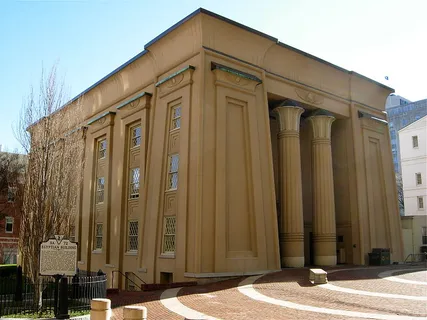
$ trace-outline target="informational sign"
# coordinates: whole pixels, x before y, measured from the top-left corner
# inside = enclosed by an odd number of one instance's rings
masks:
[[[40,275],[61,275],[72,276],[76,274],[77,262],[77,243],[75,243],[65,239],[63,235],[54,235],[56,237],[40,244]]]

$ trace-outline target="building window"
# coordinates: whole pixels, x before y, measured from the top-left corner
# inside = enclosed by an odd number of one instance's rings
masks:
[[[75,227],[76,226],[72,225],[70,226],[69,239],[71,242],[75,242]]]
[[[106,153],[107,143],[106,139],[105,139],[98,141],[98,159],[104,159],[106,157]]]
[[[16,188],[14,187],[8,187],[8,202],[11,203],[15,202],[16,192]]]
[[[172,117],[171,130],[175,129],[180,128],[181,124],[181,106],[176,106],[172,108]]]
[[[422,227],[422,244],[425,245],[427,244],[427,227]]]
[[[133,148],[139,146],[140,146],[141,142],[141,128],[140,126],[136,126],[131,128],[131,148]]]
[[[103,235],[103,224],[101,223],[96,223],[95,228],[95,250],[97,250],[102,249]]]
[[[423,198],[422,196],[418,196],[417,199],[418,205],[418,209],[424,209],[424,203]]]
[[[164,227],[163,248],[163,253],[174,253],[175,251],[175,243],[176,221],[176,217],[174,216],[169,216],[164,218]]]
[[[412,142],[413,148],[418,148],[418,136],[412,136]]]
[[[104,201],[104,196],[105,178],[103,177],[99,177],[97,180],[97,190],[96,203],[103,203]]]
[[[13,248],[3,248],[3,263],[6,264],[16,264],[17,262],[17,249]]]
[[[131,199],[140,197],[139,196],[139,184],[140,172],[140,168],[134,168],[130,169],[130,181],[129,196]]]
[[[176,154],[169,157],[168,176],[168,190],[175,189],[177,188],[178,182],[178,172],[179,160],[179,156],[180,155]]]
[[[416,173],[416,185],[421,185],[422,183],[422,178],[421,173]]]
[[[128,250],[130,251],[134,251],[138,250],[138,221],[129,221],[128,226]]]
[[[14,219],[13,217],[6,217],[5,220],[5,232],[8,233],[13,233],[13,229]]]

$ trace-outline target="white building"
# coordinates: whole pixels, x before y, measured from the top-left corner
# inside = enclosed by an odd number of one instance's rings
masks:
[[[413,216],[426,215],[427,195],[427,116],[424,117],[403,128],[399,131],[400,149],[404,200],[405,212],[405,216]]]

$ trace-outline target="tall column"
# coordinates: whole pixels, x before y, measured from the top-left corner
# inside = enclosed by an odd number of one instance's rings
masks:
[[[281,106],[274,109],[279,116],[280,127],[279,140],[279,159],[280,163],[279,167],[280,175],[281,202],[280,243],[280,253],[282,266],[287,267],[304,267],[304,232],[303,215],[302,192],[301,169],[300,142],[299,131],[301,114],[305,111],[303,108],[291,106]]]
[[[312,150],[312,166],[313,170],[312,174],[313,180],[313,238],[314,260],[314,265],[325,266],[336,265],[336,233],[335,208],[332,161],[331,138],[331,129],[332,123],[335,119],[333,116],[320,114],[310,117],[309,120],[311,122],[313,131]]]

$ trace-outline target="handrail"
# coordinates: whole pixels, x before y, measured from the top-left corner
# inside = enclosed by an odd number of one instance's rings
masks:
[[[125,277],[128,281],[132,282],[135,286],[141,289],[141,288],[140,284],[137,283],[131,279],[125,274],[119,270],[113,270],[112,273],[112,279],[111,286],[115,285],[114,284],[114,273],[118,273]],[[136,277],[144,284],[146,284],[140,277],[133,272],[128,272],[131,273]]]

